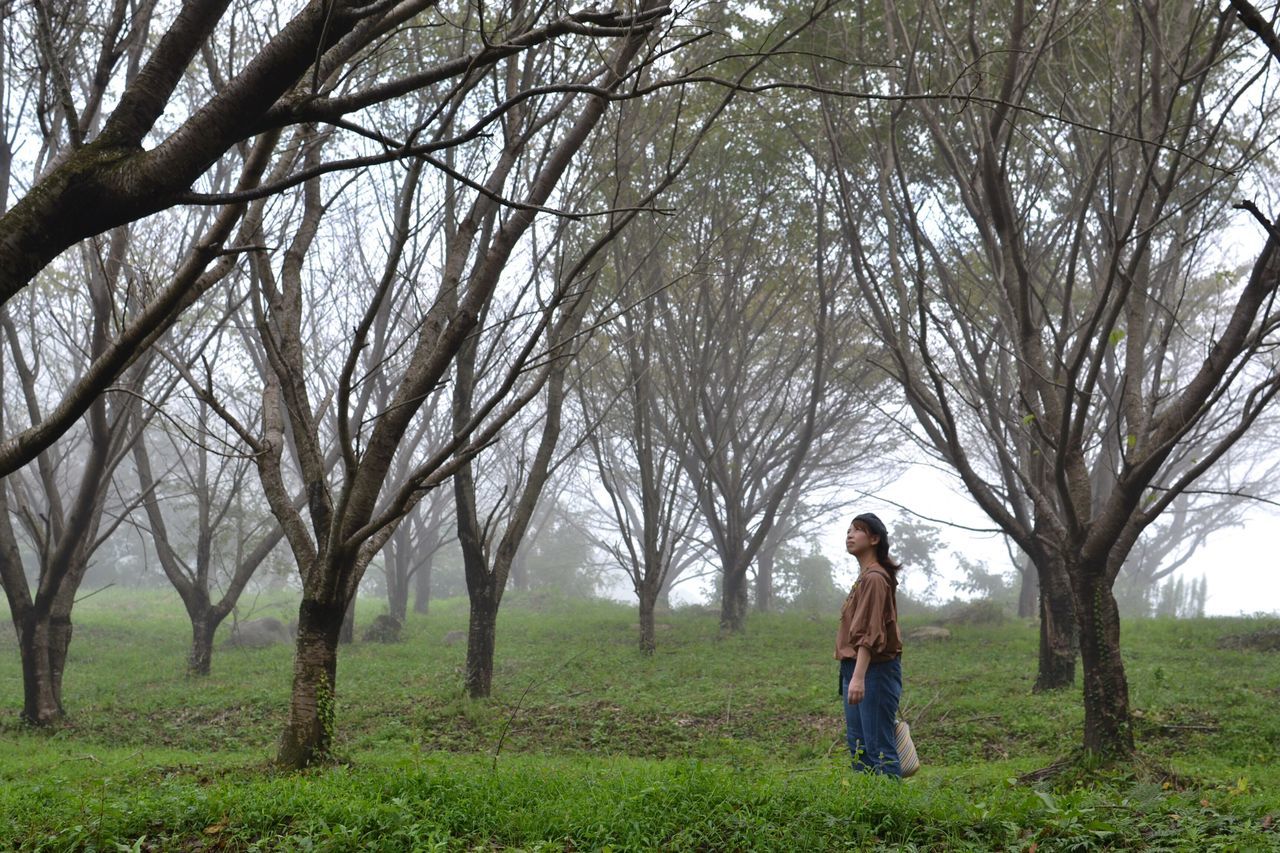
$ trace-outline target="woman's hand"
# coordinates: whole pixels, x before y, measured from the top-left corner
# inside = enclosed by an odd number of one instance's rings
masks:
[[[848,686],[847,695],[848,703],[855,705],[860,703],[865,696],[865,681],[862,679],[850,679]]]

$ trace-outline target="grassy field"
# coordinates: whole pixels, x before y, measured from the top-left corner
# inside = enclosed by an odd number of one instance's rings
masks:
[[[745,635],[720,638],[715,615],[683,610],[661,617],[658,654],[646,660],[635,651],[634,610],[618,605],[510,598],[500,617],[494,699],[476,704],[460,695],[465,642],[445,643],[446,633],[466,629],[465,601],[435,602],[430,617],[412,617],[401,645],[357,643],[341,652],[338,685],[338,765],[299,774],[276,773],[269,765],[287,701],[291,648],[216,650],[212,677],[194,681],[183,675],[188,626],[175,596],[111,590],[80,603],[64,695],[70,718],[54,732],[31,732],[18,723],[22,684],[12,630],[0,637],[0,850],[410,850],[856,849],[929,850],[1280,850],[1280,654],[1216,648],[1219,637],[1275,626],[1276,620],[1215,619],[1126,623],[1123,639],[1141,756],[1132,769],[1102,772],[1077,766],[1044,782],[1020,781],[1021,776],[1072,755],[1083,717],[1077,690],[1032,696],[1037,630],[1015,619],[999,625],[953,625],[951,640],[908,646],[903,709],[926,767],[906,783],[856,776],[847,771],[831,647],[834,619],[794,614],[752,616]],[[290,616],[288,604],[258,602],[258,615]],[[359,618],[366,624],[381,608],[369,601]]]

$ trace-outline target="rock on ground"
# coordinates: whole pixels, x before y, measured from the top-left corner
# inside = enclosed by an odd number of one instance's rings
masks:
[[[924,642],[950,639],[952,633],[947,628],[938,626],[923,626],[907,632],[906,639],[910,641],[920,642]]]
[[[288,644],[292,638],[289,629],[277,619],[269,617],[244,621],[233,625],[231,635],[223,645],[230,647],[261,648],[279,644]]]

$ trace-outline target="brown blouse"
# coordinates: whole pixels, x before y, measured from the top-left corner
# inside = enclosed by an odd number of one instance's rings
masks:
[[[898,623],[895,594],[896,583],[882,568],[864,570],[853,586],[843,605],[836,640],[835,658],[840,659],[856,659],[858,647],[868,646],[872,662],[884,662],[898,657],[902,651],[902,641]]]

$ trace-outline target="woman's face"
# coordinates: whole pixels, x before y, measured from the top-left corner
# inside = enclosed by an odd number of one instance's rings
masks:
[[[872,535],[862,523],[856,521],[851,523],[846,535],[846,549],[848,553],[855,556],[872,551],[879,542],[879,537]]]

